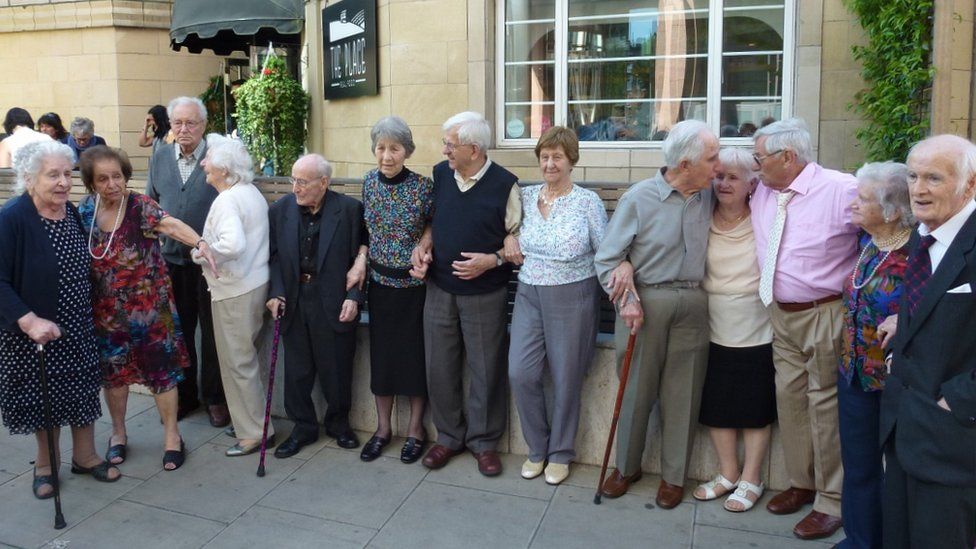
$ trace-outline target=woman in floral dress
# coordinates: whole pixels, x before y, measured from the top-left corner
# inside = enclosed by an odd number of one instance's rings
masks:
[[[153,393],[164,427],[164,470],[176,470],[185,460],[185,450],[177,424],[177,392],[173,390],[183,378],[182,369],[189,366],[187,350],[181,332],[170,280],[161,252],[158,235],[162,234],[193,247],[199,246],[205,250],[207,245],[194,230],[182,222],[169,216],[149,197],[125,189],[133,169],[124,152],[99,145],[83,153],[80,162],[82,180],[90,195],[82,201],[79,208],[92,260],[92,296],[97,344],[105,394],[113,426],[106,458],[116,465],[126,459],[127,441],[125,418],[129,384],[144,384]]]

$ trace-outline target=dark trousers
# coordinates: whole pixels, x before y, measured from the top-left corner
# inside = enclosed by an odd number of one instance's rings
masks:
[[[908,474],[900,465],[895,440],[896,433],[892,432],[885,446],[886,473],[883,498],[884,510],[883,525],[884,545],[885,549],[924,549],[936,547],[943,549],[972,549],[976,544],[976,488],[951,486],[922,481]]]
[[[841,454],[844,474],[841,504],[844,529],[847,538],[837,545],[842,548],[882,549],[882,492],[884,476],[882,461],[882,450],[879,441],[880,391],[865,392],[856,374],[849,385],[841,376],[837,384]]]
[[[339,434],[349,429],[348,417],[351,406],[351,388],[353,361],[356,347],[356,331],[334,332],[328,318],[317,304],[319,300],[318,295],[304,296],[307,286],[303,285],[297,300],[289,314],[295,315],[287,331],[283,334],[286,356],[284,386],[285,409],[288,416],[295,424],[292,435],[302,439],[316,439],[318,435],[318,423],[312,396],[316,376],[327,404],[324,422],[327,432]],[[309,306],[307,302],[317,303]]]
[[[179,315],[184,338],[189,353],[190,365],[184,372],[186,378],[178,384],[179,406],[184,409],[191,409],[199,406],[201,395],[204,405],[224,404],[225,400],[214,337],[210,294],[200,266],[195,264],[178,265],[167,262],[167,266],[172,281],[176,308]],[[195,337],[198,322],[201,329],[201,342],[202,360],[198,361]],[[199,365],[199,378],[197,370]]]

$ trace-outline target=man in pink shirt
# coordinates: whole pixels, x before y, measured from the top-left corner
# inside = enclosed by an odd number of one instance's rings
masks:
[[[858,191],[855,177],[819,166],[813,159],[810,135],[801,119],[788,119],[766,126],[755,134],[754,156],[763,181],[751,198],[752,218],[761,273],[760,296],[770,313],[775,336],[773,343],[778,413],[791,488],[772,498],[767,507],[773,514],[790,514],[813,502],[813,510],[794,527],[794,534],[801,539],[815,539],[830,536],[841,526],[841,491],[843,475],[840,456],[836,384],[838,359],[842,336],[842,286],[856,257],[856,228],[851,222],[850,205]]]

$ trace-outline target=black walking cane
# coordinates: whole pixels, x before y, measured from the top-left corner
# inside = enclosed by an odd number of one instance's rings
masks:
[[[593,503],[598,505],[602,503],[602,497],[601,492],[605,477],[619,416],[622,400],[629,377],[629,373],[636,340],[636,333],[631,333],[629,337],[625,354],[623,361],[617,394],[609,433],[597,488]]]
[[[269,378],[264,421],[261,445],[259,465],[256,474],[259,477],[265,477],[265,462],[267,442],[267,435],[270,418],[277,357],[280,338],[280,321],[283,305],[279,305],[278,312],[274,319],[274,332],[269,369]]]
[[[55,509],[55,518],[54,529],[65,529],[66,523],[62,511],[60,493],[58,467],[54,441],[53,424],[50,396],[48,389],[44,347],[43,343],[36,343],[39,365],[39,375],[45,419],[48,451],[50,466],[52,471],[51,475],[53,482]]]

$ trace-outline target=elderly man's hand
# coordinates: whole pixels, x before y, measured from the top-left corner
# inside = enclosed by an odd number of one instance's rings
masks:
[[[340,322],[350,322],[354,320],[358,312],[358,302],[351,299],[345,299],[342,304],[339,319]]]
[[[643,308],[637,300],[632,299],[627,301],[625,305],[619,309],[620,316],[630,330],[630,334],[635,334],[639,331],[643,324],[644,318]]]
[[[885,320],[880,323],[877,328],[877,335],[882,338],[881,343],[881,348],[887,348],[890,343],[896,335],[897,327],[897,314],[888,316]]]
[[[524,262],[524,256],[521,251],[518,239],[515,235],[509,234],[504,238],[504,250],[502,255],[505,260],[515,265],[522,265]]]
[[[460,255],[466,259],[462,261],[454,261],[452,264],[452,274],[463,280],[472,280],[480,276],[485,272],[497,266],[497,257],[493,254],[462,252]]]
[[[285,300],[283,298],[275,297],[270,299],[266,302],[266,306],[269,310],[271,312],[272,318],[280,318],[284,313]]]
[[[634,271],[633,266],[630,262],[625,260],[618,265],[611,273],[607,288],[609,300],[618,307],[622,305],[630,295],[638,302],[640,301],[634,283],[633,275]]]
[[[33,341],[42,345],[54,340],[60,338],[62,334],[58,326],[54,322],[38,317],[35,313],[31,312],[18,319],[18,325],[23,332]]]

